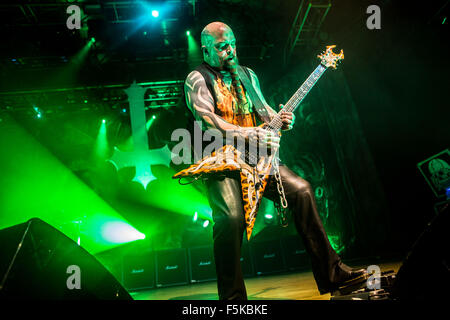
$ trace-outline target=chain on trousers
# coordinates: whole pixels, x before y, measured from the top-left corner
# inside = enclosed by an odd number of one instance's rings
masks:
[[[214,256],[216,268],[218,293],[221,300],[229,300],[233,299],[246,300],[247,296],[240,261],[242,244],[245,227],[245,222],[240,181],[238,173],[209,179],[205,181],[208,192],[208,199],[213,212],[214,227],[213,225]],[[285,194],[296,229],[303,241],[304,246],[311,259],[313,272],[318,288],[323,289],[330,287],[337,277],[339,272],[340,258],[332,248],[329,241],[317,210],[313,191],[309,183],[284,165],[279,165],[279,171]],[[271,177],[263,196],[273,201],[279,201],[279,195],[276,180]]]

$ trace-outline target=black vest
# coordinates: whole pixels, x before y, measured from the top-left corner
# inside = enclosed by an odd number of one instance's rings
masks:
[[[243,66],[239,66],[241,73],[241,82],[244,88],[247,92],[252,103],[252,107],[255,112],[257,122],[257,126],[258,125],[264,122],[268,122],[270,119],[269,115],[262,102],[257,95],[251,83],[251,76],[248,68]],[[203,77],[206,83],[207,87],[211,94],[214,100],[215,113],[221,116],[221,112],[217,108],[217,98],[216,93],[214,89],[214,84],[218,78],[223,79],[223,75],[207,64],[204,62],[195,68]]]
[[[241,81],[245,89],[249,94],[252,104],[253,110],[256,110],[255,117],[258,125],[264,122],[269,122],[269,117],[267,111],[252,86],[250,81],[251,77],[250,73],[246,67],[241,67],[247,78],[245,81],[241,76]],[[197,130],[201,130],[197,125],[196,120],[187,105],[185,93],[183,88],[182,95],[177,106],[176,107],[178,116],[183,118],[182,123],[184,123],[183,127],[188,130],[191,135],[191,155],[194,159],[194,146],[193,141],[195,129],[193,128],[197,126]],[[221,112],[217,107],[217,97],[214,88],[214,84],[218,78],[223,79],[223,75],[204,62],[194,69],[194,70],[199,72],[204,78],[206,85],[214,100],[215,113],[221,117]],[[211,142],[203,142],[201,148],[202,150]],[[206,129],[205,123],[202,123],[203,131]]]

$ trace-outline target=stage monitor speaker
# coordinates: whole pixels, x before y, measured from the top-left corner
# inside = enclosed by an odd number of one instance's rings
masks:
[[[194,247],[188,249],[190,272],[190,280],[192,283],[206,281],[215,280],[216,278],[215,262],[214,261],[213,248],[210,246],[202,246],[200,247]]]
[[[448,204],[440,209],[442,210],[432,220],[416,241],[405,259],[396,276],[392,291],[392,298],[399,300],[447,300],[450,296],[448,292],[450,285],[450,251],[448,247],[448,229],[450,225],[450,212]]]
[[[303,245],[301,237],[297,235],[286,236],[281,238],[282,248],[286,263],[286,268],[290,271],[306,269],[311,267],[310,259]]]
[[[269,274],[271,273],[282,272],[286,270],[284,258],[282,253],[281,244],[279,239],[275,240],[262,241],[260,242],[255,242],[251,245],[251,249],[255,266],[255,270],[257,275]]]
[[[186,248],[179,248],[175,249],[165,250],[156,251],[156,287],[163,287],[175,285],[188,284],[188,274],[187,265]]]
[[[94,300],[101,299],[110,300],[115,299],[132,300],[131,296],[107,270],[91,255],[76,243],[48,224],[36,217],[24,223],[0,230],[0,297],[8,299],[85,299]]]
[[[124,286],[130,291],[153,288],[155,285],[155,253],[149,250],[144,252],[136,253],[131,253],[124,256],[123,265],[123,272]]]

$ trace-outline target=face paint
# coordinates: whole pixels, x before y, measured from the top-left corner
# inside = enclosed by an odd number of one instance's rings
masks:
[[[222,23],[213,23],[207,26],[202,33],[202,44],[207,53],[204,56],[204,60],[210,65],[221,70],[228,69],[229,64],[233,65],[238,64],[236,50],[236,41],[233,32],[229,27]]]

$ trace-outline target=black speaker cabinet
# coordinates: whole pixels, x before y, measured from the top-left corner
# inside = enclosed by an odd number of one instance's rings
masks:
[[[287,270],[291,271],[305,269],[310,267],[311,265],[309,257],[303,245],[301,237],[297,235],[286,236],[281,238],[281,244],[286,264]]]
[[[125,288],[131,291],[143,289],[147,289],[155,287],[155,253],[151,251],[146,251],[139,253],[131,253],[124,256],[123,265],[123,281]]]
[[[213,247],[209,246],[202,246],[198,247],[188,248],[190,272],[190,280],[192,283],[205,281],[216,280],[216,273],[214,259],[213,251]]]
[[[270,240],[257,242],[252,243],[251,248],[253,259],[255,265],[255,269],[256,275],[270,274],[271,273],[282,272],[286,270],[285,263],[281,248],[281,244],[279,239]]]
[[[188,284],[188,269],[186,249],[184,248],[180,248],[178,249],[164,250],[156,251],[156,287],[162,287],[175,285]]]
[[[0,230],[0,299],[87,299],[91,300],[102,299],[121,299],[132,300],[131,296],[107,270],[91,255],[76,243],[57,230],[40,219],[34,218],[24,223]]]

